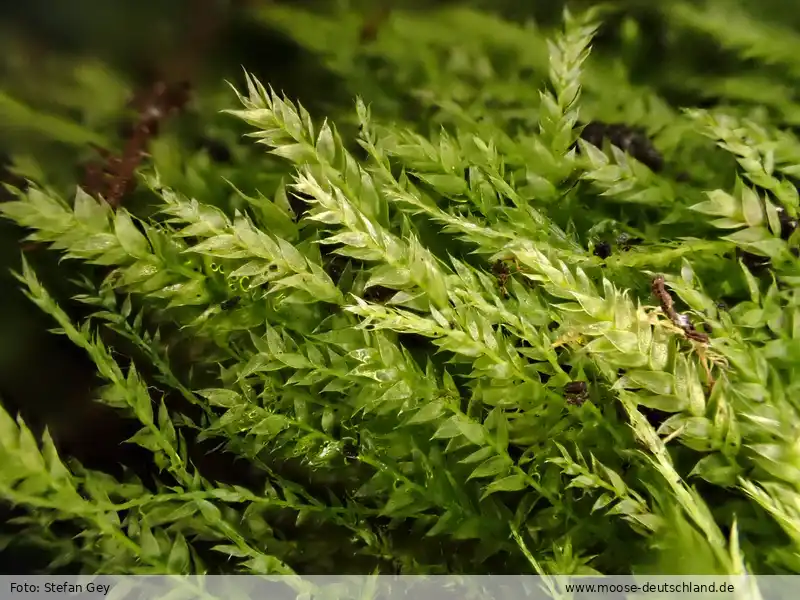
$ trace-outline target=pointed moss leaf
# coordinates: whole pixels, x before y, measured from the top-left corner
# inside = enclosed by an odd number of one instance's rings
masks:
[[[165,441],[174,447],[177,443],[177,436],[174,424],[173,424],[165,403],[164,403],[163,398],[159,405],[158,416],[158,427],[164,437]]]
[[[736,244],[755,254],[770,257],[775,257],[781,254],[786,248],[786,244],[783,240],[773,237],[767,228],[761,227],[751,227],[723,237],[722,239]]]
[[[566,488],[575,488],[587,490],[590,490],[598,486],[598,478],[590,475],[581,474],[572,479]]]
[[[324,210],[307,216],[308,219],[330,225],[336,225],[341,223],[342,216],[338,211],[328,210]]]
[[[147,560],[156,560],[160,558],[161,552],[158,541],[149,528],[143,528],[140,535],[139,540],[142,557]]]
[[[699,477],[713,484],[725,487],[732,487],[736,485],[742,469],[728,460],[721,454],[717,453],[713,453],[700,459],[695,465],[689,476],[694,476]]]
[[[369,235],[363,232],[353,231],[346,231],[330,237],[325,240],[325,244],[343,244],[347,246],[351,246],[357,248],[367,248],[372,245]]]
[[[675,371],[675,395],[679,398],[686,398],[687,407],[690,413],[694,416],[702,416],[705,412],[706,405],[705,398],[705,394],[702,383],[699,379],[696,368],[685,356],[678,356]]]
[[[445,316],[438,310],[434,307],[431,307],[430,310],[431,315],[434,319],[442,328],[446,329],[450,329],[450,324]]]
[[[480,423],[471,422],[465,415],[459,415],[456,420],[457,425],[460,433],[472,443],[476,445],[483,445],[485,439],[486,433],[483,427]]]
[[[382,265],[374,270],[369,280],[366,285],[367,288],[375,286],[383,286],[395,289],[398,289],[411,283],[411,272],[407,269],[399,268],[389,265]]]
[[[224,407],[231,407],[241,402],[240,394],[232,390],[224,389],[206,389],[204,390],[199,390],[197,393],[208,400],[211,405]]]
[[[493,477],[501,474],[505,474],[511,466],[511,462],[504,456],[495,456],[488,459],[479,466],[469,475],[468,479],[472,479],[489,477]]]
[[[492,482],[492,483],[485,487],[481,497],[484,498],[497,492],[509,492],[518,491],[525,488],[527,484],[525,476],[521,473],[517,473]]]
[[[266,372],[277,371],[285,368],[285,364],[277,360],[270,356],[263,354],[257,354],[252,357],[242,369],[240,374],[240,378],[245,378],[259,372]]]
[[[668,395],[672,393],[674,388],[674,378],[673,374],[657,371],[633,370],[627,372],[625,378],[628,382],[628,389],[643,388],[657,394],[664,395]]]
[[[715,437],[714,432],[714,426],[712,421],[704,417],[687,417],[678,413],[666,421],[658,428],[658,433],[662,435],[668,435],[679,431],[679,438],[684,445],[691,449],[701,452],[707,452],[712,449],[712,441]]]
[[[438,191],[440,193],[447,196],[449,195],[456,196],[465,194],[468,189],[467,184],[463,177],[446,174],[438,174],[416,173],[416,176]]]
[[[18,422],[19,432],[17,441],[18,445],[16,454],[25,467],[32,472],[40,472],[45,470],[45,462],[42,456],[35,438],[31,432],[21,419],[22,418],[18,418]]]
[[[718,219],[714,219],[710,221],[712,226],[721,229],[738,229],[742,228],[746,224],[741,221],[736,219],[724,218],[720,218]]]
[[[69,479],[71,475],[69,471],[62,461],[60,457],[48,430],[46,428],[42,436],[42,454],[50,477],[57,482],[63,481]]]
[[[221,519],[221,513],[219,508],[207,500],[200,499],[195,501],[197,506],[205,519],[211,522],[217,521]]]
[[[453,533],[453,538],[457,540],[480,539],[483,537],[484,529],[480,518],[476,517],[469,517],[460,523],[457,529]]]
[[[399,381],[383,393],[377,401],[379,404],[384,403],[392,403],[409,398],[414,394],[413,390],[406,381]]]
[[[316,151],[323,159],[329,163],[333,163],[336,157],[336,148],[333,134],[330,126],[326,119],[320,129],[316,144]]]
[[[595,512],[601,510],[610,504],[615,499],[613,495],[607,492],[605,492],[598,497],[591,509],[591,512]]]
[[[496,409],[497,413],[495,428],[496,449],[502,454],[506,453],[509,441],[509,424],[505,414],[500,408]]]
[[[291,244],[285,240],[278,238],[277,241],[283,259],[291,270],[299,273],[306,270],[307,261],[303,254]]]
[[[80,188],[78,188],[74,202],[74,214],[76,219],[87,227],[88,230],[94,232],[101,232],[106,230],[110,214],[110,210],[107,204],[99,202]],[[35,189],[30,196],[31,200],[38,197],[50,203],[54,208],[60,206],[59,204]]]
[[[193,246],[190,250],[192,252],[220,258],[236,258],[244,255],[239,250],[236,236],[228,234],[222,234],[208,239]]]
[[[280,146],[270,150],[270,154],[276,155],[295,163],[302,163],[309,159],[313,159],[312,152],[310,148],[304,143],[294,143]]]
[[[167,559],[167,564],[169,571],[173,574],[185,574],[189,573],[191,564],[190,560],[189,549],[185,539],[180,533],[178,533]]]
[[[604,354],[608,353],[617,356],[621,355],[617,346],[610,340],[605,337],[600,337],[591,341],[583,347],[587,351],[585,352],[592,353]],[[611,359],[616,361],[617,361],[613,358]]]
[[[300,354],[292,353],[281,353],[274,355],[276,360],[293,369],[305,369],[313,366],[306,357]]]
[[[437,519],[436,524],[428,530],[425,534],[426,537],[432,537],[446,533],[455,523],[457,519],[454,513],[450,511],[447,511]]]
[[[225,554],[230,557],[237,557],[242,558],[250,555],[241,549],[233,545],[224,544],[222,545],[217,545],[210,548],[214,551],[219,552]]]
[[[693,210],[707,214],[735,218],[739,213],[739,205],[736,199],[732,196],[721,190],[716,190],[707,193],[709,200],[692,206]]]
[[[760,306],[760,286],[758,282],[744,262],[740,260],[740,267],[749,291],[750,297],[753,303]]]
[[[290,424],[287,418],[281,415],[274,414],[264,419],[254,426],[250,432],[251,434],[270,438],[275,436],[285,429]]]
[[[461,435],[460,423],[457,417],[453,416],[448,419],[441,424],[435,433],[432,439],[449,439]]]
[[[751,227],[756,227],[761,225],[764,221],[764,212],[761,199],[758,196],[750,187],[744,187],[742,195],[742,213],[747,224]]]
[[[388,501],[382,509],[382,514],[389,516],[393,516],[403,514],[403,510],[415,503],[416,499],[412,490],[406,487],[399,487],[393,491]]]
[[[689,406],[689,400],[686,396],[666,395],[654,395],[638,394],[637,401],[639,405],[665,412],[674,413],[686,410]]]
[[[463,459],[458,462],[465,464],[470,464],[479,462],[483,461],[494,454],[495,450],[489,446],[485,446],[475,451]]]
[[[157,452],[162,450],[162,444],[160,439],[154,432],[147,428],[142,428],[133,436],[126,441],[129,443],[133,443],[153,452]]]
[[[120,244],[125,251],[130,255],[136,258],[141,259],[147,258],[150,254],[150,245],[146,238],[136,227],[127,211],[121,209],[116,213],[115,224],[115,233]]]
[[[615,349],[622,353],[634,353],[638,348],[638,337],[636,333],[627,331],[609,331],[603,334],[606,339],[613,345]]]
[[[767,199],[765,206],[765,210],[766,212],[768,225],[770,230],[774,236],[780,236],[781,234],[782,228],[779,211],[773,203]]]

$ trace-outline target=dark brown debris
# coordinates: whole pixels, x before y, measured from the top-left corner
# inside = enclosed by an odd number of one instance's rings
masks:
[[[368,43],[373,41],[377,38],[381,28],[388,19],[391,13],[391,8],[386,1],[381,6],[370,15],[364,22],[359,33],[359,38],[361,43]]]
[[[133,102],[138,112],[138,117],[132,128],[130,136],[126,141],[121,156],[115,156],[103,149],[98,149],[102,162],[92,162],[86,168],[84,186],[89,194],[104,198],[114,209],[119,206],[123,198],[135,188],[135,173],[146,153],[150,140],[157,135],[162,122],[185,107],[189,99],[189,85],[185,82],[170,84],[159,81]]]
[[[568,404],[579,406],[585,403],[589,396],[587,383],[584,381],[572,381],[565,385],[563,391],[564,397]]]
[[[669,292],[666,288],[664,277],[660,275],[653,279],[652,286],[652,292],[659,300],[662,310],[673,323],[676,326],[683,330],[685,334],[689,339],[703,343],[708,343],[709,339],[708,335],[697,331],[687,316],[679,313],[675,310],[673,300]]]
[[[101,152],[100,160],[87,165],[84,183],[88,193],[103,198],[114,208],[119,206],[123,198],[133,190],[136,170],[146,155],[150,140],[157,135],[164,121],[184,109],[189,100],[191,87],[189,82],[194,80],[205,56],[216,37],[224,20],[214,0],[195,0],[188,21],[186,38],[174,54],[158,70],[160,74],[153,85],[138,94],[132,103],[137,115],[134,122],[125,124],[125,141],[121,155],[115,156],[106,151]]]
[[[620,123],[605,123],[601,121],[592,121],[585,125],[580,134],[581,138],[595,146],[601,149],[605,140],[631,155],[635,159],[649,167],[653,172],[659,172],[663,170],[664,166],[663,156],[655,147],[643,128],[635,127]]]
[[[606,241],[599,241],[594,247],[593,254],[598,257],[604,260],[609,257],[612,253],[612,249],[611,244]]]

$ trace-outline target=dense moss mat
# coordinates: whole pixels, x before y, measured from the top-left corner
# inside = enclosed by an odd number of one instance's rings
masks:
[[[521,3],[313,3],[219,4],[215,28],[177,27],[186,6],[123,8],[105,19],[160,23],[151,40],[95,22],[87,0],[67,32],[54,13],[8,9],[0,94],[3,164],[3,316],[0,358],[0,499],[8,517],[0,542],[18,562],[4,571],[151,573],[660,573],[677,574],[794,573],[800,571],[800,470],[797,451],[800,343],[797,120],[800,36],[784,2],[625,2],[527,8]]]

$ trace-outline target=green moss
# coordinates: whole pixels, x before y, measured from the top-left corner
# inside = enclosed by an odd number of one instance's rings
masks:
[[[373,41],[364,42],[362,13],[268,6],[253,10],[252,21],[279,31],[338,83],[335,94],[316,89],[316,111],[248,74],[234,90],[202,89],[191,114],[163,129],[138,170],[138,188],[117,211],[79,187],[54,155],[113,134],[123,80],[97,69],[71,83],[76,114],[58,114],[11,84],[0,116],[16,128],[45,134],[41,147],[12,147],[13,171],[29,185],[13,187],[0,212],[79,273],[72,301],[55,294],[27,258],[16,271],[24,292],[89,359],[103,383],[94,399],[134,423],[128,440],[148,461],[132,474],[61,459],[62,446],[0,410],[0,499],[22,514],[23,541],[53,554],[50,571],[63,566],[114,573],[525,573],[562,574],[795,572],[800,544],[800,465],[796,452],[800,347],[798,191],[800,143],[789,126],[798,106],[791,91],[798,66],[794,31],[755,21],[751,14],[671,2],[653,13],[639,5],[564,15],[562,28],[546,30],[461,6],[391,12]],[[642,76],[638,44],[657,54],[692,36],[732,54],[716,74],[704,73],[688,59]],[[655,20],[671,33],[660,45],[646,39],[636,20]],[[91,88],[109,91],[106,103],[83,100]]]

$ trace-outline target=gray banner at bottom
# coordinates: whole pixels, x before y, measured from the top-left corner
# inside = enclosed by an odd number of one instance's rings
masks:
[[[540,600],[550,599],[579,600],[666,599],[689,598],[716,600],[792,600],[800,598],[800,576],[749,576],[733,577],[724,576],[638,577],[436,576],[281,576],[32,576],[0,576],[0,600],[134,600],[397,600],[404,599],[425,600]]]

